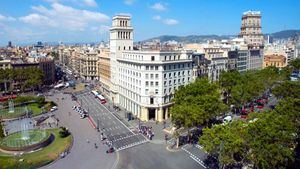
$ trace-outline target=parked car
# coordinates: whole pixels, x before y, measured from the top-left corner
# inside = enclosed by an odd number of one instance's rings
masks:
[[[57,106],[53,106],[50,110],[50,112],[56,111],[58,108]]]

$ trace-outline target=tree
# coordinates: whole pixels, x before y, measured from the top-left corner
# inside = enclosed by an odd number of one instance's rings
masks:
[[[298,70],[299,72],[300,68],[300,58],[296,58],[298,59],[291,60],[289,64],[289,65],[293,67],[294,70]]]
[[[246,132],[243,128],[244,128],[245,123],[242,121],[233,121],[233,122],[226,125],[215,125],[211,128],[207,128],[203,129],[203,135],[201,136],[199,141],[200,143],[208,153],[216,155],[219,155],[219,162],[224,166],[232,164],[236,164],[242,162],[243,162],[245,156],[248,148],[246,144],[245,136]]]
[[[286,166],[288,161],[294,160],[294,152],[296,136],[295,133],[297,129],[295,125],[291,123],[289,117],[281,115],[273,111],[274,112],[265,112],[252,115],[250,119],[246,122],[238,120],[224,125],[214,125],[211,129],[207,128],[203,130],[203,134],[200,138],[199,142],[203,145],[204,149],[210,153],[219,154],[219,160],[223,165],[240,164],[246,165],[247,164],[253,164],[256,168],[267,169],[280,168]]]
[[[286,98],[288,99],[281,100],[276,106],[274,111],[281,115],[285,116],[290,119],[290,121],[294,123],[295,127],[296,125],[298,130],[297,132],[299,136],[300,130],[300,99],[298,98]]]
[[[210,83],[206,78],[202,78],[195,81],[195,82],[190,84],[186,86],[180,87],[178,91],[176,91],[175,96],[173,100],[175,103],[173,107],[171,107],[170,112],[172,116],[172,122],[178,127],[185,127],[189,128],[190,127],[204,124],[213,118],[225,111],[227,107],[223,104],[220,98],[220,91],[218,90],[218,86],[214,83]]]
[[[287,81],[283,81],[285,82],[279,84],[272,89],[272,93],[278,98],[289,98],[287,97],[296,98],[300,98],[300,82]]]
[[[253,162],[253,164],[259,168],[266,169],[275,168],[273,169],[282,168],[287,165],[287,161],[292,161],[294,158],[294,152],[296,136],[295,134],[296,128],[287,116],[282,116],[273,111],[268,113],[256,114],[256,121],[248,124],[247,129],[248,134],[246,139],[250,149],[248,159]]]
[[[265,88],[264,83],[260,78],[257,71],[248,71],[244,73],[243,73],[241,77],[240,83],[232,87],[230,103],[234,104],[238,106],[242,106],[251,101],[255,98],[258,97],[264,92]]]

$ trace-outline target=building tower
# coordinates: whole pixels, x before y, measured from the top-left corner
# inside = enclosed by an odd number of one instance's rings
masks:
[[[261,15],[260,11],[248,11],[243,13],[242,20],[241,31],[239,37],[244,38],[250,49],[255,48],[253,49],[257,49],[263,47],[263,40],[264,42],[263,35],[261,29]]]
[[[119,103],[118,90],[118,70],[119,68],[117,59],[122,57],[122,52],[125,51],[129,51],[133,49],[133,29],[131,26],[131,17],[126,15],[117,15],[113,17],[112,26],[110,29],[110,53],[111,75],[111,98],[114,104],[115,103]]]

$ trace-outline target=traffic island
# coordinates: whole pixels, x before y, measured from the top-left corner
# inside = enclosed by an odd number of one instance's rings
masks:
[[[27,152],[25,151],[13,152],[15,153],[0,152],[0,163],[1,169],[29,168],[36,168],[41,167],[50,163],[61,157],[61,154],[65,154],[65,152],[68,152],[71,147],[72,143],[72,136],[70,135],[67,136],[62,138],[60,132],[63,129],[47,129],[46,132],[50,134],[45,138],[53,139],[48,145],[42,144],[47,142],[48,139],[44,139],[40,142],[42,146],[42,148],[36,149],[32,152],[32,151]],[[2,141],[6,139],[5,137]],[[27,146],[22,146],[23,148]],[[31,146],[34,145],[33,143]]]

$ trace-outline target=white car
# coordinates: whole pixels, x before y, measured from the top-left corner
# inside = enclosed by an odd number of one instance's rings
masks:
[[[58,107],[57,106],[53,106],[50,110],[52,112],[58,109]]]

